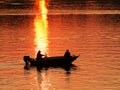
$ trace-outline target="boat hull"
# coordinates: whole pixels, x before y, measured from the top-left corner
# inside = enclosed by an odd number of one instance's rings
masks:
[[[30,62],[30,66],[44,67],[55,67],[66,66],[72,64],[72,62],[78,58],[78,56],[72,56],[68,58],[67,58],[63,56],[57,56],[55,57],[47,57],[41,60],[37,61],[35,60],[37,59],[31,58],[30,57],[30,61],[28,62]]]

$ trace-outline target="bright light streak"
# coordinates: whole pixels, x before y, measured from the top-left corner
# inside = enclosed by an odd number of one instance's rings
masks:
[[[38,51],[38,50],[42,50],[41,51],[44,55],[47,51],[48,42],[47,39],[48,32],[47,31],[48,26],[47,17],[47,9],[45,5],[46,5],[46,4],[45,0],[37,0],[38,4],[38,6],[37,4],[39,13],[38,16],[37,14],[34,20],[35,34],[35,40],[34,41],[36,46],[35,49],[35,53],[39,52]]]

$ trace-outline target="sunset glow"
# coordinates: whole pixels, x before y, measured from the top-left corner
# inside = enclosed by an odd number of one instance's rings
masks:
[[[34,23],[34,25],[35,29],[34,27],[35,31],[35,37],[34,41],[36,46],[35,49],[35,54],[38,50],[42,50],[41,51],[44,55],[47,51],[48,42],[47,39],[47,32],[48,34],[47,29],[48,25],[47,20],[47,9],[45,5],[46,5],[46,4],[45,0],[37,0],[36,4],[37,3],[39,3],[35,5],[39,8],[38,9],[39,13],[35,16]]]

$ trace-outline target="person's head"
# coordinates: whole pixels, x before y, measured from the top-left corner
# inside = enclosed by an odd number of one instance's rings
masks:
[[[38,52],[39,53],[41,53],[40,49]]]
[[[66,51],[69,52],[68,48]]]

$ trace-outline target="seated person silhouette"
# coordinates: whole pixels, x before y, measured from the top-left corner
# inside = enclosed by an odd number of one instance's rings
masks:
[[[65,55],[64,53],[64,57],[69,58],[71,56],[69,50],[66,50]]]
[[[36,59],[38,61],[44,59],[41,57],[45,55],[41,54],[41,53],[40,49],[37,54]]]

